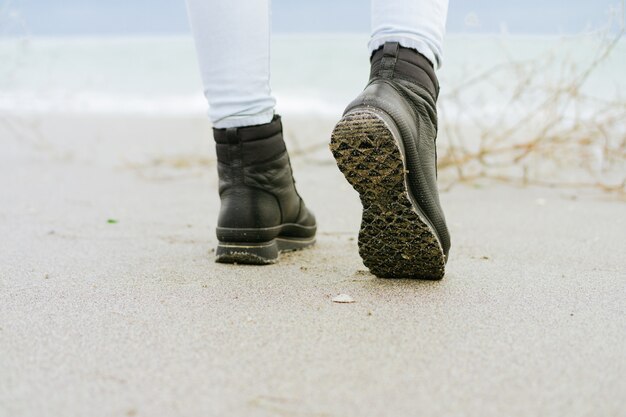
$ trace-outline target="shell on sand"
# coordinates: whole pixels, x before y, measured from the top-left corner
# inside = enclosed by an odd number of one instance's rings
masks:
[[[336,303],[354,303],[355,301],[350,295],[346,294],[340,294],[332,298],[332,301]]]

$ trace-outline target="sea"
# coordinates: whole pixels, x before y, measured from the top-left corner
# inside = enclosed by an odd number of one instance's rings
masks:
[[[20,38],[0,38],[0,112],[55,112],[137,114],[158,116],[205,115],[207,107],[200,78],[192,37],[186,35],[173,36]],[[573,36],[474,35],[450,34],[445,40],[443,64],[439,72],[443,102],[449,112],[461,113],[469,106],[486,114],[496,112],[509,103],[518,89],[534,89],[524,100],[542,100],[541,95],[574,83],[580,87],[578,94],[592,100],[626,102],[626,42],[622,39],[612,40],[609,36],[592,33]],[[366,34],[279,34],[272,37],[271,58],[271,86],[277,99],[279,112],[336,116],[365,85],[369,72]],[[605,52],[613,40],[610,53]]]

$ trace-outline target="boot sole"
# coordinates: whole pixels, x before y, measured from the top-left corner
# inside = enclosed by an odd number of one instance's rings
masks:
[[[275,264],[279,259],[279,254],[285,252],[300,250],[314,245],[316,238],[304,238],[278,237],[266,242],[254,242],[250,243],[242,242],[219,242],[216,251],[216,256],[215,261],[219,263],[262,265]]]
[[[445,255],[434,229],[412,197],[407,185],[405,162],[402,142],[395,126],[388,116],[372,108],[364,108],[351,111],[340,120],[332,132],[330,147],[339,168],[347,180],[359,194],[363,208],[362,219],[358,240],[359,252],[364,264],[376,276],[386,278],[413,278],[437,280],[443,278],[445,267]]]

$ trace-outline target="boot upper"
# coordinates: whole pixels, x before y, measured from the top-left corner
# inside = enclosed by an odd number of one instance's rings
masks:
[[[305,226],[315,226],[315,218],[307,208],[296,190],[289,158],[282,134],[282,125],[280,116],[275,116],[270,123],[260,125],[237,128],[213,129],[216,146],[221,204],[218,227],[229,228],[269,228],[285,224],[295,223]]]

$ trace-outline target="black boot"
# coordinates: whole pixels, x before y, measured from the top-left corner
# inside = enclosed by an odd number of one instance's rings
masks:
[[[432,279],[442,279],[450,245],[450,240],[443,212],[440,205],[436,180],[436,140],[437,128],[436,104],[438,84],[431,62],[414,50],[401,47],[394,42],[387,43],[372,55],[370,80],[364,91],[348,106],[333,132],[330,147],[343,174],[360,195],[363,207],[362,225],[359,235],[359,252],[366,266],[376,275],[382,277],[408,277]]]
[[[279,116],[275,116],[271,123],[239,128],[213,129],[217,152],[221,207],[218,221],[217,236],[219,242],[216,252],[216,261],[228,263],[267,264],[276,262],[280,251],[294,250],[313,245],[315,241],[316,223],[313,215],[307,208],[296,190],[292,174],[289,158],[282,135],[282,124]]]

